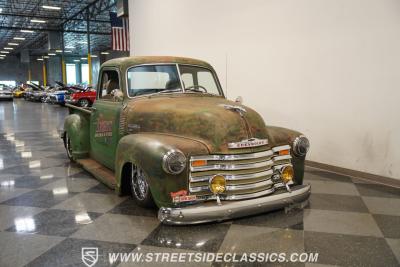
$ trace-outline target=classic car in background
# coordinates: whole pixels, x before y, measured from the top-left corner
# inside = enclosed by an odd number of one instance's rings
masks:
[[[1,84],[0,85],[0,100],[13,100],[13,94],[11,88],[8,87],[8,86]]]
[[[304,163],[309,146],[309,140],[297,131],[266,125],[259,114],[247,106],[226,100],[214,69],[206,62],[194,59],[174,57],[131,57],[111,60],[102,65],[97,90],[97,99],[92,108],[81,108],[66,104],[71,114],[66,117],[62,137],[70,160],[76,161],[100,180],[120,194],[131,194],[138,205],[145,207],[159,206],[158,218],[166,224],[190,224],[224,220],[259,213],[292,205],[303,205],[310,195],[310,185],[303,185]]]
[[[46,97],[45,89],[42,86],[34,84],[29,84],[27,89],[25,90],[24,97],[25,100],[40,102]]]
[[[78,101],[81,99],[76,96],[82,96],[82,99],[88,99],[87,101],[87,105],[83,105],[83,107],[86,107],[91,105],[95,99],[96,95],[95,90],[94,92],[90,91],[89,92],[90,88],[87,88],[76,85],[77,86],[67,86],[60,82],[56,82],[56,87],[55,91],[51,94],[49,96],[49,102],[53,104],[58,104],[64,106],[66,102],[70,103],[71,104],[85,104],[85,101]],[[73,95],[75,97],[70,97]]]
[[[66,92],[67,94],[70,89],[70,88],[62,83],[57,81],[54,88],[52,93],[48,94],[48,102],[52,104],[56,104],[63,105],[65,104],[65,98]]]
[[[16,98],[20,98],[24,97],[25,89],[25,87],[22,83],[22,85],[17,87],[13,92],[13,97]]]
[[[91,107],[96,99],[96,90],[93,89],[89,87],[89,88],[82,90],[75,90],[77,91],[71,93],[66,96],[65,102],[72,105],[76,105],[80,107]]]

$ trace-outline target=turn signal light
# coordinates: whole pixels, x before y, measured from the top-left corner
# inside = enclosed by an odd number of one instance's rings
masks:
[[[287,155],[291,154],[290,153],[289,149],[285,150],[280,150],[279,152],[279,156]]]
[[[192,161],[191,164],[192,167],[196,167],[203,166],[207,165],[207,161],[205,160],[195,160],[197,161]]]

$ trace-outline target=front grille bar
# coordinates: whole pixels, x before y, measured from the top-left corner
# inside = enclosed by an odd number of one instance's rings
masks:
[[[220,175],[223,175],[227,181],[243,180],[248,179],[253,179],[260,178],[265,176],[268,177],[272,175],[274,173],[273,172],[270,168],[269,170],[261,172],[249,174],[237,175],[220,173]],[[190,182],[201,182],[208,181],[215,175],[209,175],[205,176],[200,176],[196,177],[190,176]]]
[[[202,166],[196,167],[192,167],[190,168],[191,172],[205,171],[216,170],[240,170],[253,169],[265,167],[271,167],[273,163],[272,160],[267,160],[269,161],[264,161],[255,163],[245,164],[219,164]]]
[[[196,156],[192,156],[190,162],[202,160],[213,161],[218,161],[216,160],[223,161],[231,161],[238,160],[255,159],[264,157],[268,157],[273,155],[273,151],[271,150],[267,150],[269,151],[257,152],[259,153],[243,154],[222,155],[212,155]]]

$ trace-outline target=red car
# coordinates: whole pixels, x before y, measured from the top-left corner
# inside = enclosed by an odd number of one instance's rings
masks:
[[[96,91],[93,89],[88,89],[84,91],[79,91],[77,90],[71,93],[65,97],[65,102],[69,104],[76,105],[82,107],[91,107],[94,102],[96,98]]]

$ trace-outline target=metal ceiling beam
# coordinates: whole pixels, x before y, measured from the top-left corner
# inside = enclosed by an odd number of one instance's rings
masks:
[[[30,30],[44,32],[52,31],[59,32],[65,32],[82,34],[86,34],[88,33],[87,31],[71,30],[66,30],[51,28],[29,28],[25,27],[7,26],[0,26],[0,31],[1,29],[10,30],[15,30],[19,31],[22,30]],[[90,31],[89,34],[98,35],[111,35],[111,32],[102,32]]]
[[[73,20],[75,18],[80,15],[85,16],[84,14],[86,10],[89,10],[90,12],[90,8],[93,8],[98,9],[98,5],[101,6],[107,1],[108,3],[112,1],[110,0],[96,0],[94,1],[83,8],[67,19],[62,23],[63,25],[69,21]],[[107,6],[104,10],[108,9],[116,5],[116,1],[113,1],[113,3],[108,5]],[[99,13],[101,13],[100,11]],[[92,13],[91,15],[93,15]]]
[[[6,13],[2,12],[1,15],[2,16],[20,17],[31,18],[37,18],[51,20],[64,20],[68,18],[49,16],[35,15],[25,14],[17,13],[19,14],[13,13]],[[92,19],[89,21],[93,22],[106,23],[110,23],[110,21],[108,20],[104,20]],[[69,20],[80,21],[86,21],[86,19],[77,18],[73,18]]]

